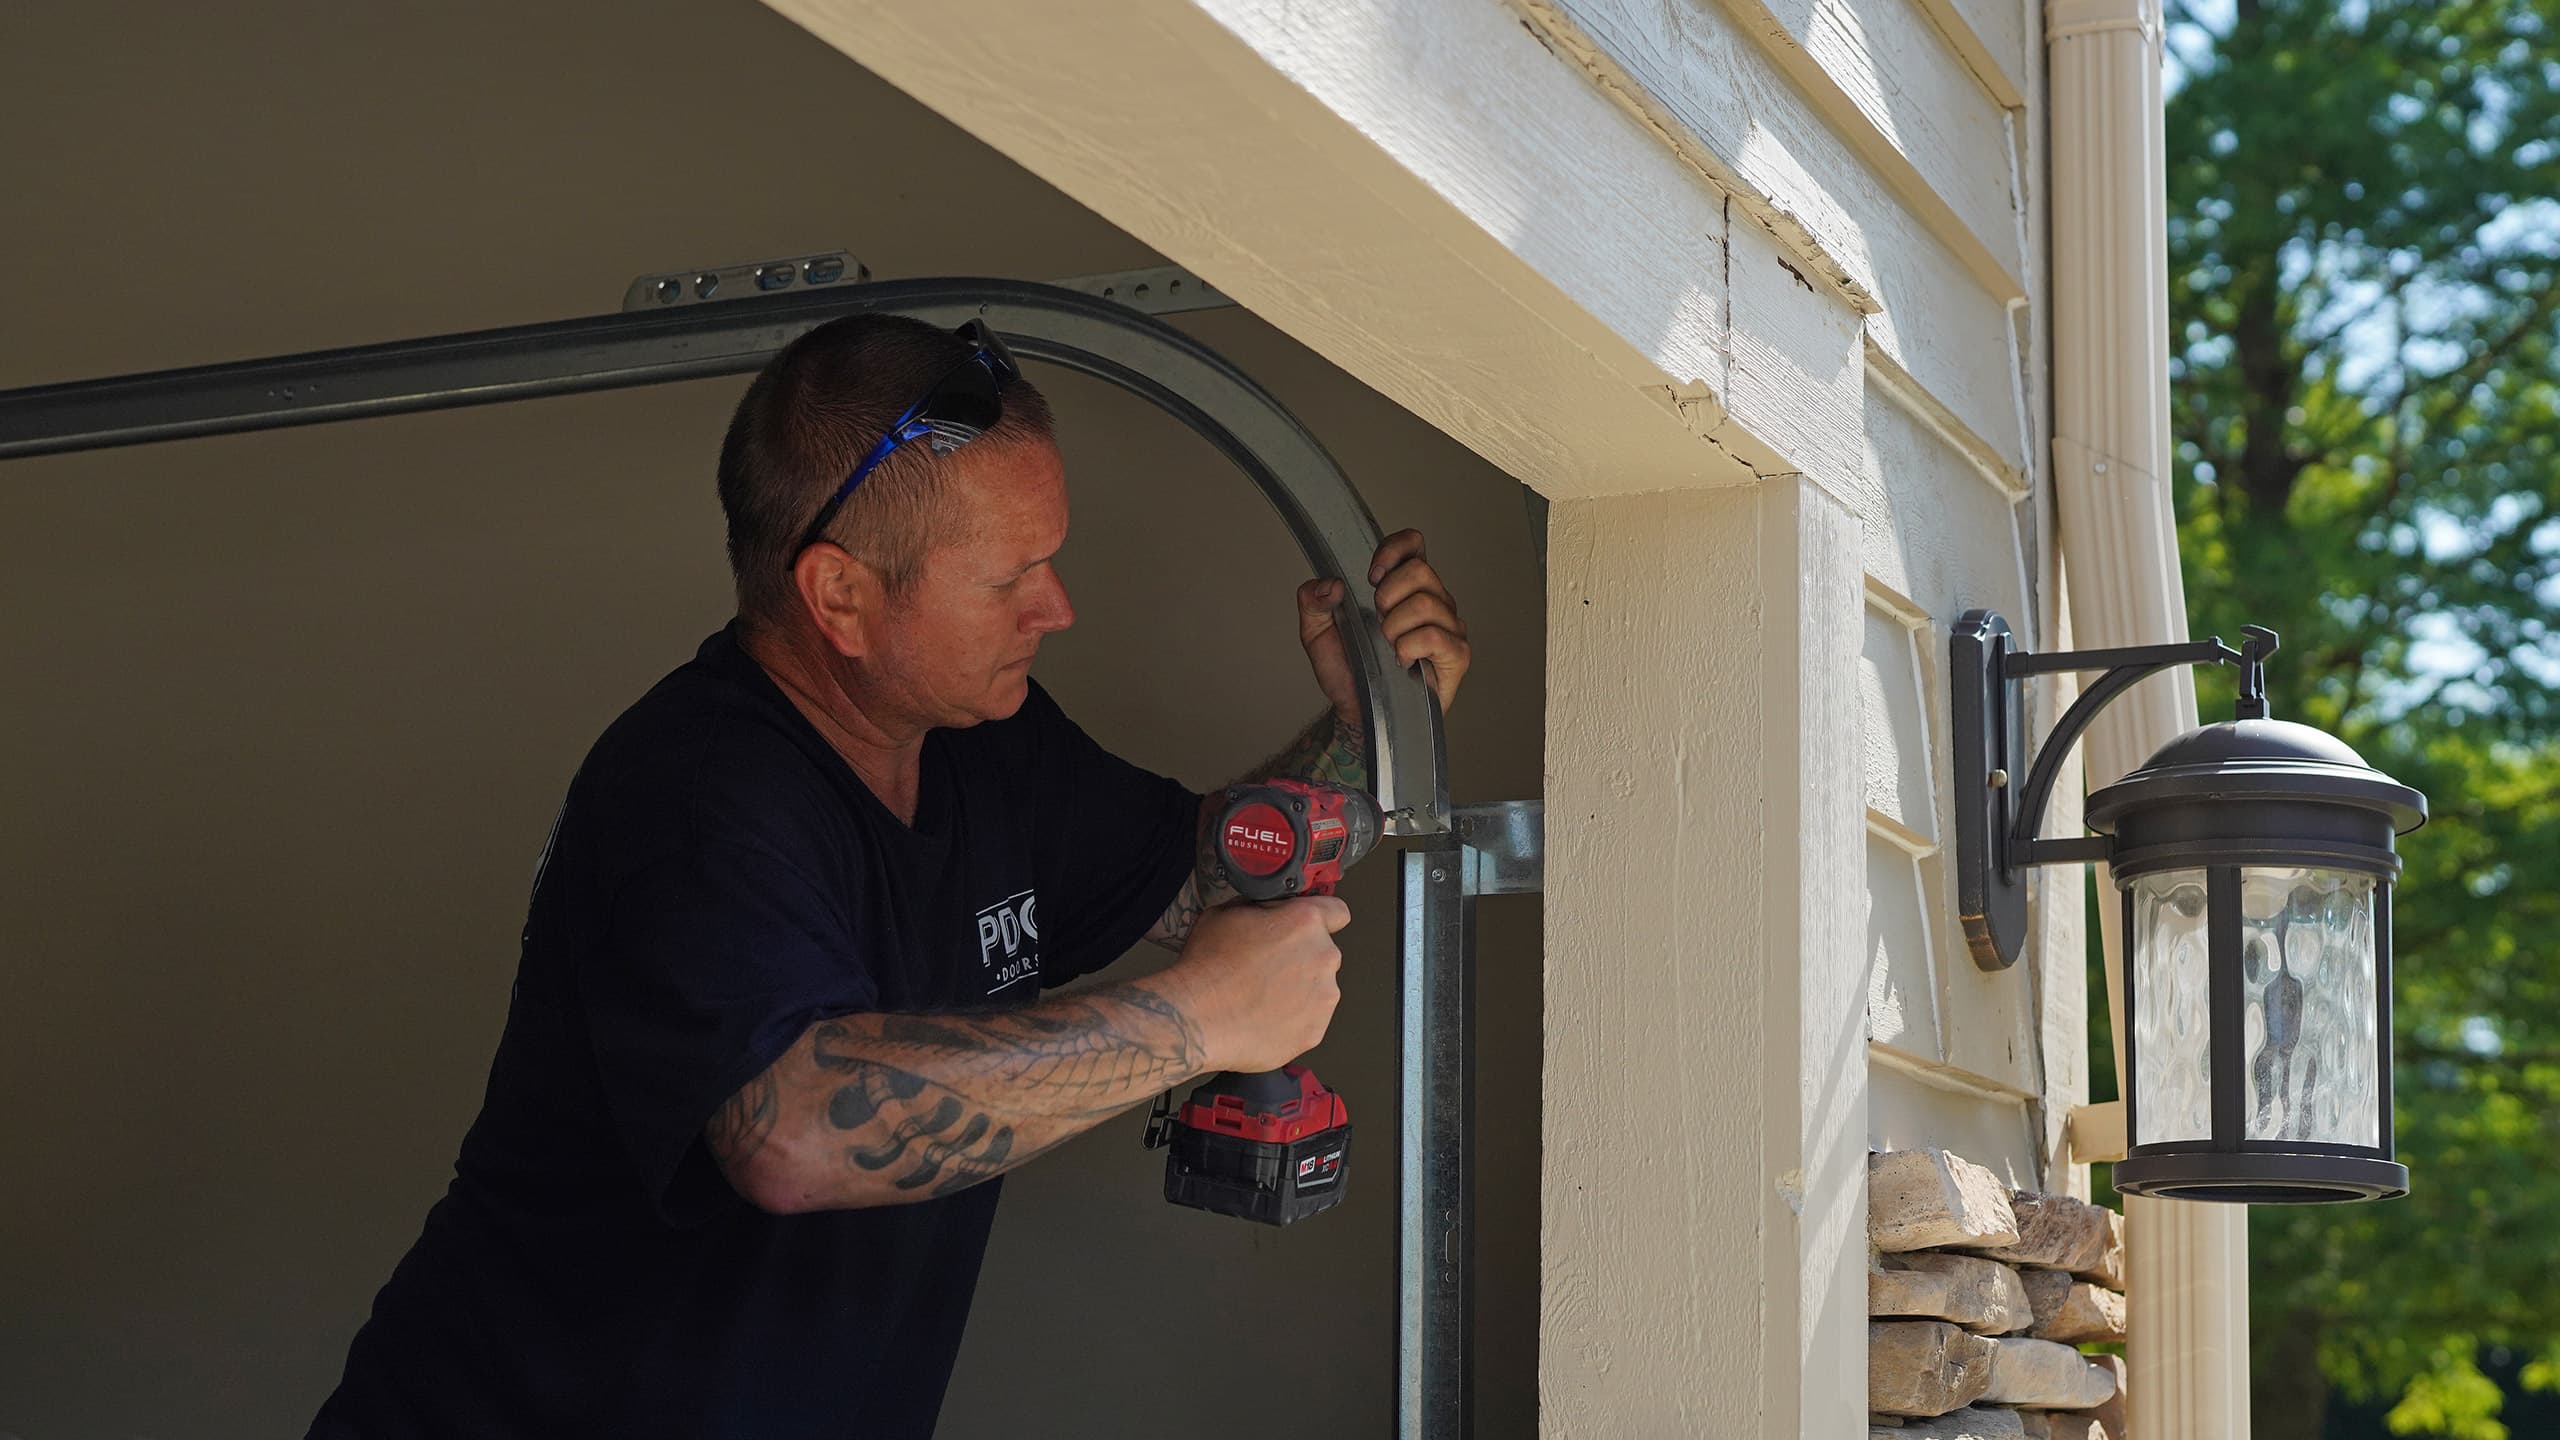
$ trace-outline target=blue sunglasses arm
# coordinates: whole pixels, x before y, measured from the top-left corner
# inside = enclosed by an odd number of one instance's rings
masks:
[[[801,549],[816,542],[824,525],[831,520],[835,510],[879,464],[904,443],[936,434],[933,424],[921,418],[946,382],[940,382],[900,416],[818,511],[802,541]],[[1019,369],[992,347],[992,336],[971,334],[973,328],[984,331],[975,321],[959,332],[972,340],[975,350],[958,368],[975,363],[1000,387],[1019,375]]]
[[[930,428],[918,421],[911,410],[864,457],[826,504],[831,507],[841,502],[881,463],[902,444],[930,433]]]

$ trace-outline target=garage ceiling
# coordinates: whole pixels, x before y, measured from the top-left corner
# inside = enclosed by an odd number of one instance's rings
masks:
[[[976,273],[1038,279],[1158,263],[1147,249],[753,0],[575,0],[348,6],[312,0],[255,0],[207,8],[130,0],[54,1],[12,8],[0,54],[0,157],[0,274],[8,277],[0,388],[600,313],[641,273],[846,247],[882,277]]]

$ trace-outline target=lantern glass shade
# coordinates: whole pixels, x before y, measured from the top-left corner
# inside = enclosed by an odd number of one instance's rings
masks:
[[[2230,960],[2240,971],[2243,1140],[2382,1146],[2375,924],[2377,876],[2318,866],[2243,866],[2239,875],[2239,954]],[[2209,923],[2212,874],[2203,867],[2154,871],[2130,879],[2133,930],[2137,1107],[2133,1145],[2210,1141],[2214,1138],[2213,956]]]
[[[2380,1131],[2374,924],[2376,876],[2319,867],[2247,867],[2241,870],[2246,1139],[2379,1146]]]
[[[2163,871],[2141,876],[2132,881],[2135,966],[2135,1084],[2140,1098],[2133,1144],[2210,1140],[2212,1133],[2212,1080],[2210,1032],[2210,957],[2207,929],[2207,874],[2201,868]]]

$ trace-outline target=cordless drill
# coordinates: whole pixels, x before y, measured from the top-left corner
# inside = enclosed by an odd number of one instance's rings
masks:
[[[1286,1225],[1331,1207],[1343,1197],[1351,1132],[1346,1104],[1304,1065],[1292,1064],[1272,1072],[1215,1074],[1196,1087],[1177,1111],[1170,1091],[1158,1100],[1146,1132],[1147,1147],[1168,1146],[1164,1195],[1169,1202],[1274,1225]],[[1215,829],[1217,876],[1246,900],[1263,901],[1332,893],[1344,871],[1375,846],[1383,825],[1375,799],[1363,790],[1283,778],[1229,787]]]

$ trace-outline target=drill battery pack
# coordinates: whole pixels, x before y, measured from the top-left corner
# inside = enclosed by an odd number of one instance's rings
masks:
[[[1164,1197],[1172,1203],[1276,1226],[1312,1216],[1339,1203],[1344,1194],[1352,1129],[1345,1104],[1304,1066],[1291,1065],[1276,1073],[1219,1075],[1195,1089],[1178,1111],[1167,1114],[1162,1101],[1150,1129],[1150,1143],[1168,1147]]]

